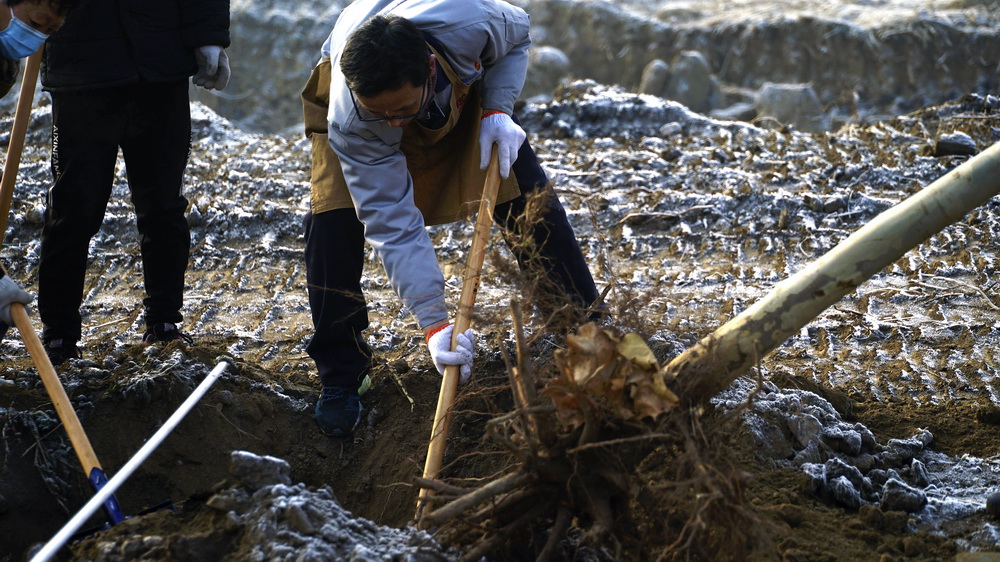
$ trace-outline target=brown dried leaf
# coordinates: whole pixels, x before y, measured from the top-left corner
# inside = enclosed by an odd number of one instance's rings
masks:
[[[646,370],[650,369],[659,370],[659,365],[652,351],[644,340],[638,334],[632,333],[626,333],[617,344],[617,350],[621,355],[641,368]]]
[[[558,380],[548,384],[542,391],[546,395],[551,399],[556,409],[556,416],[560,423],[571,429],[575,429],[584,423],[585,419],[578,397],[577,392],[566,383]]]
[[[679,400],[665,385],[655,356],[641,337],[633,333],[621,336],[590,323],[581,327],[578,332],[567,336],[567,349],[556,353],[556,361],[563,378],[549,384],[543,392],[553,400],[560,422],[572,429],[585,422],[584,409],[600,408],[623,420],[647,417],[654,418],[678,404]]]
[[[576,335],[567,335],[567,349],[563,353],[563,360],[570,370],[572,379],[588,394],[596,393],[600,395],[605,393],[601,390],[614,374],[617,361],[616,344],[608,332],[599,328],[594,323],[588,323],[581,327]]]

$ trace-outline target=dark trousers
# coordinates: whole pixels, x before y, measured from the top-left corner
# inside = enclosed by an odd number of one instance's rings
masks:
[[[305,217],[305,252],[308,294],[315,332],[305,350],[316,363],[322,385],[358,385],[371,367],[371,350],[361,334],[369,325],[366,303],[361,288],[364,259],[364,230],[353,209],[339,209]],[[541,221],[533,226],[530,236],[534,241],[536,251],[522,251],[523,245],[512,243],[511,248],[522,268],[537,271],[551,281],[553,290],[585,307],[597,301],[598,295],[594,281],[564,210],[554,192],[546,200],[546,208]],[[512,168],[522,194],[513,200],[496,206],[493,219],[503,230],[508,242],[520,237],[518,219],[525,211],[528,196],[546,187],[548,181],[530,145],[525,141]]]
[[[44,341],[55,339],[78,340],[81,334],[81,308],[90,240],[100,229],[112,190],[119,147],[123,155],[139,237],[145,291],[144,306],[146,323],[179,322],[191,238],[185,214],[188,201],[182,196],[182,183],[190,146],[191,126],[187,81],[154,84],[146,83],[78,92],[52,92],[52,166],[54,183],[48,194],[41,241],[38,287],[38,310],[44,326]]]

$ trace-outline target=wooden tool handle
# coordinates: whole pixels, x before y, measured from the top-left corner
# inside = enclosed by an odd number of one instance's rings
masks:
[[[6,158],[4,165],[2,178],[0,178],[0,245],[2,245],[2,239],[5,235],[12,198],[14,185],[17,175],[32,104],[42,52],[42,47],[36,53],[27,58],[18,97],[13,125],[11,130]]]
[[[500,183],[499,164],[496,146],[494,145],[489,166],[486,172],[486,179],[472,239],[469,257],[464,274],[462,289],[452,336],[451,349],[456,349],[458,335],[471,327],[474,305],[480,284],[481,272],[492,221],[492,216]],[[445,370],[439,394],[423,475],[424,479],[436,479],[440,470],[446,444],[451,409],[460,379],[460,366],[448,365]],[[420,488],[415,519],[419,524],[424,508],[428,503],[433,492],[427,488]]]
[[[42,343],[35,332],[24,306],[20,303],[11,303],[10,308],[11,315],[32,358],[54,407],[68,434],[74,449],[87,475],[91,474],[94,468],[101,469],[98,460],[66,393],[46,353]]]

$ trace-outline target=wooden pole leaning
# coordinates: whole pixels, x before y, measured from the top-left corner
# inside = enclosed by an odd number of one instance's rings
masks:
[[[455,350],[458,335],[471,327],[474,305],[480,284],[481,273],[492,222],[492,218],[500,183],[499,166],[497,150],[494,146],[486,175],[485,184],[474,229],[470,252],[464,274],[462,288],[452,336],[451,348]],[[447,366],[442,380],[423,473],[423,479],[436,479],[440,471],[446,445],[451,409],[460,379],[460,366]],[[415,520],[420,526],[422,517],[432,500],[433,491],[427,488],[421,488],[418,497]]]
[[[27,58],[17,101],[14,120],[10,134],[7,152],[2,175],[0,179],[0,246],[2,246],[2,238],[6,233],[8,218],[25,137],[35,90],[42,52],[42,47],[34,54]]]

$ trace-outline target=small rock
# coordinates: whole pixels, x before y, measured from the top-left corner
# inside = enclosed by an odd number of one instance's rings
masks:
[[[563,78],[567,77],[570,69],[571,63],[567,55],[559,49],[551,46],[537,46],[529,50],[527,75],[521,93],[523,97],[528,98],[538,95],[550,95],[556,88]]]
[[[930,484],[930,477],[928,472],[924,463],[916,459],[914,459],[911,464],[910,469],[911,480],[915,486],[926,487]]]
[[[810,481],[809,492],[814,495],[821,495],[822,490],[826,488],[827,483],[825,466],[821,464],[811,463],[806,463],[801,466],[804,473],[809,477]]]
[[[290,465],[282,459],[269,456],[259,456],[247,451],[232,451],[230,459],[230,474],[250,490],[257,490],[265,486],[276,484],[291,485],[290,473]]]
[[[838,503],[853,509],[857,509],[862,503],[860,494],[848,478],[844,476],[840,476],[830,482],[829,490],[833,499]]]
[[[683,126],[676,122],[667,123],[660,127],[658,133],[660,137],[667,138],[678,134],[683,132]]]
[[[802,414],[793,417],[788,420],[788,426],[798,442],[800,446],[805,447],[816,438],[822,429],[822,423],[815,417],[808,414]]]
[[[642,73],[638,89],[639,93],[660,97],[664,94],[669,77],[670,70],[669,66],[665,61],[658,59],[654,59],[645,66]]]
[[[737,102],[727,107],[714,109],[709,112],[710,117],[721,120],[750,122],[757,116],[757,108],[752,102]]]
[[[986,510],[987,514],[997,519],[1000,519],[1000,491],[993,492],[988,495],[986,501]]]
[[[962,155],[974,155],[978,153],[978,149],[974,140],[968,134],[961,132],[955,132],[953,133],[940,135],[936,141],[933,152],[933,156],[939,157],[943,156]]]
[[[910,513],[920,511],[927,503],[926,495],[922,491],[910,486],[904,482],[898,479],[892,478],[886,482],[882,490],[880,506],[885,511],[904,511]]]
[[[670,71],[663,97],[680,102],[692,110],[701,113],[706,113],[712,109],[719,89],[716,77],[711,73],[711,68],[705,57],[699,51],[687,50],[678,54],[671,64]]]
[[[823,113],[823,108],[818,96],[812,86],[808,84],[786,84],[766,82],[757,93],[755,104],[761,117],[768,117],[784,126],[790,124],[806,132],[819,132],[827,129],[829,120]]]
[[[292,526],[301,533],[307,535],[311,535],[315,533],[315,527],[311,521],[309,515],[304,511],[300,502],[291,502],[288,506],[285,512],[285,517]]]

